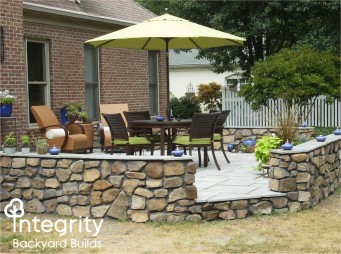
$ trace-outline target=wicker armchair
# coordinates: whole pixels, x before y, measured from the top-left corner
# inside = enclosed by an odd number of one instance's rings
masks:
[[[55,145],[58,148],[63,152],[80,152],[78,151],[86,152],[87,148],[88,140],[87,136],[84,134],[84,130],[82,126],[78,125],[79,129],[77,134],[70,134],[66,127],[62,126],[59,122],[56,116],[51,109],[47,106],[31,106],[31,111],[37,122],[42,137],[46,139],[49,147],[50,148]]]

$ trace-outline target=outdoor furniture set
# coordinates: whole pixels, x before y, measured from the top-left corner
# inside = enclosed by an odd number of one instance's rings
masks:
[[[102,119],[99,125],[100,129],[100,141],[102,148],[106,152],[110,150],[112,155],[115,150],[124,148],[123,150],[129,155],[133,155],[137,147],[142,155],[142,148],[149,148],[153,156],[155,143],[160,147],[160,155],[165,156],[165,147],[167,144],[167,155],[170,155],[175,146],[183,147],[185,151],[188,147],[190,156],[194,147],[198,147],[199,166],[201,166],[201,155],[200,148],[204,147],[204,166],[207,167],[209,159],[208,156],[208,148],[211,148],[214,161],[218,170],[221,170],[215,155],[214,146],[214,142],[220,142],[222,151],[227,162],[230,163],[227,157],[224,147],[222,134],[225,121],[230,112],[229,110],[219,112],[203,113],[194,113],[192,120],[183,120],[179,121],[175,120],[152,120],[148,111],[128,111],[128,104],[102,104],[100,108]],[[55,146],[63,152],[85,152],[89,149],[92,153],[93,133],[94,124],[83,124],[75,123],[63,126],[59,122],[57,118],[50,108],[46,106],[32,106],[31,110],[37,122],[43,138],[46,138],[49,148]],[[176,130],[187,128],[189,133],[185,135],[179,135]],[[160,133],[153,133],[153,129],[159,129]]]

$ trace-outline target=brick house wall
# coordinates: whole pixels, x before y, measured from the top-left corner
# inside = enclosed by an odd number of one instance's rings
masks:
[[[0,65],[0,90],[9,90],[11,94],[15,95],[18,98],[13,106],[14,115],[17,119],[16,123],[17,130],[23,130],[26,126],[26,97],[25,74],[24,54],[23,21],[23,0],[9,0],[7,1],[0,1],[0,26],[2,26],[4,30],[4,42],[5,52],[4,61]],[[13,121],[2,121],[0,132],[5,135],[9,133],[9,131],[13,130],[15,126]]]
[[[6,56],[5,63],[1,64],[1,90],[8,89],[19,97],[14,106],[13,114],[17,119],[17,137],[33,129],[28,129],[26,117],[27,108],[26,104],[25,63],[25,38],[37,40],[44,40],[49,42],[50,88],[51,107],[59,119],[60,113],[60,108],[63,102],[78,101],[85,101],[84,42],[105,33],[103,32],[88,30],[88,27],[80,28],[67,27],[56,24],[44,24],[31,21],[23,21],[23,6],[22,1],[1,1],[1,13],[5,13],[5,21],[1,22],[7,31],[6,42]],[[149,110],[149,105],[148,51],[140,50],[115,49],[99,49],[100,103],[128,103],[130,110]],[[160,113],[164,114],[166,106],[166,82],[165,53],[161,52],[159,58],[159,89]]]

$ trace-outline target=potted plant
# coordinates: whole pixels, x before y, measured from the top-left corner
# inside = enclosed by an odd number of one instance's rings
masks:
[[[88,115],[87,112],[83,111],[79,113],[78,116],[82,123],[86,123],[88,119]]]
[[[21,149],[22,153],[30,153],[30,137],[28,135],[24,135],[22,136],[21,137],[21,145],[22,143]]]
[[[70,123],[74,123],[79,118],[79,114],[81,111],[82,106],[81,103],[77,102],[71,102],[67,104],[66,109],[66,115],[68,118],[68,122]]]
[[[39,138],[38,140],[37,138],[36,145],[36,152],[39,154],[47,154],[48,148],[47,140],[43,138]]]
[[[61,107],[61,121],[62,125],[66,125],[68,122],[72,123],[78,120],[78,115],[82,108],[82,103],[78,102],[66,102],[68,103],[63,103]]]
[[[5,138],[3,149],[4,153],[7,154],[12,154],[16,152],[16,140],[14,136],[14,132],[10,132]]]
[[[255,148],[255,146],[252,146],[248,144],[244,144],[244,143],[240,146],[240,150],[245,153],[253,153]]]
[[[255,155],[257,162],[258,160],[258,164],[256,167],[257,170],[260,171],[262,170],[262,165],[267,163],[270,159],[270,151],[279,147],[282,142],[282,140],[275,135],[271,136],[264,136],[256,142]]]
[[[12,106],[16,98],[15,96],[11,95],[10,95],[8,90],[4,90],[6,91],[0,91],[0,117],[10,117],[12,114]]]

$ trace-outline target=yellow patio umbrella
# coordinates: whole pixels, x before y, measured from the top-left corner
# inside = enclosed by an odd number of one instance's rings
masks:
[[[242,45],[245,39],[231,34],[222,32],[208,27],[203,26],[169,14],[164,14],[164,15],[149,19],[140,23],[111,33],[86,41],[85,43],[96,47],[142,49],[145,50],[166,50],[167,84],[167,108],[169,105],[169,66],[168,49],[191,49],[196,48],[200,49],[224,46],[237,45]]]

